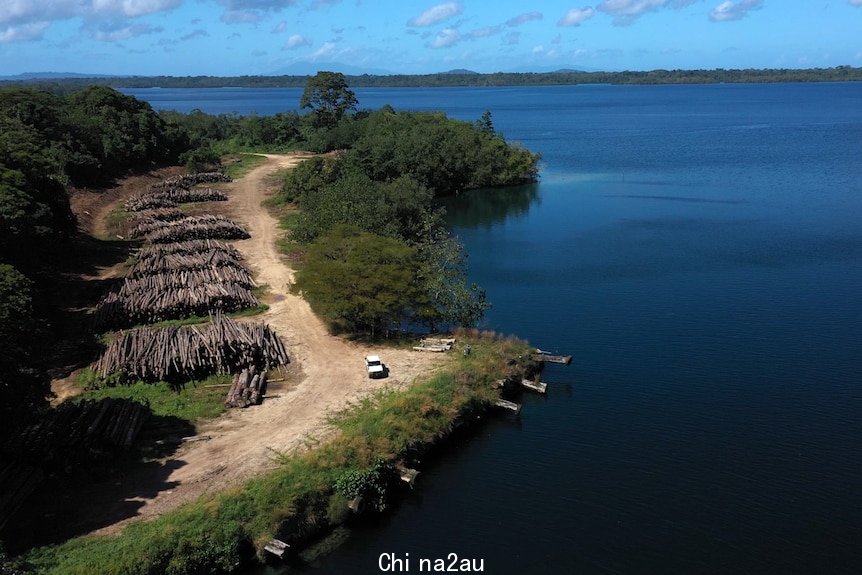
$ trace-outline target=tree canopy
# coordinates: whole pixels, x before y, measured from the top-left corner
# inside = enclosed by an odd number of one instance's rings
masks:
[[[334,226],[310,246],[306,262],[296,278],[295,289],[301,292],[318,315],[322,317],[334,332],[367,332],[373,335],[399,325],[401,321],[408,319],[418,302],[422,302],[424,294],[417,280],[420,264],[416,250],[397,240],[366,232],[355,226],[340,224]]]
[[[321,71],[308,80],[300,101],[300,108],[310,108],[316,121],[317,127],[331,127],[336,125],[342,118],[346,112],[356,108],[358,101],[353,91],[350,90],[344,75],[336,72]]]

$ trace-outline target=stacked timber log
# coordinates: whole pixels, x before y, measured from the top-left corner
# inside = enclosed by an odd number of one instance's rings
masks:
[[[161,182],[150,186],[148,192],[133,197],[126,201],[125,209],[129,211],[139,211],[163,208],[173,208],[182,203],[213,201],[224,201],[228,198],[222,191],[210,189],[192,189],[195,185],[203,183],[230,182],[230,178],[218,172],[204,172],[172,177]]]
[[[246,368],[234,376],[232,385],[228,392],[225,402],[225,406],[229,408],[244,408],[254,405],[260,405],[266,392],[267,376],[266,372],[257,373],[255,366],[251,366],[250,368]]]
[[[228,182],[232,181],[230,177],[220,172],[199,172],[191,174],[180,175],[169,178],[150,186],[150,190],[158,190],[175,187],[179,187],[188,188],[195,185],[203,183],[207,183]]]
[[[170,243],[196,239],[246,239],[251,236],[240,226],[234,222],[222,216],[210,215],[199,215],[197,216],[189,216],[180,220],[165,222],[155,222],[152,228],[147,232],[145,239],[152,243]]]
[[[150,244],[143,246],[137,255],[139,261],[148,258],[158,258],[168,254],[192,254],[217,250],[231,254],[237,259],[241,259],[241,255],[237,249],[228,243],[222,241],[207,239],[191,240],[167,244]]]
[[[204,377],[216,373],[233,373],[247,366],[255,366],[256,370],[270,369],[288,363],[288,355],[281,340],[269,326],[261,323],[240,323],[218,315],[211,324],[134,329],[122,333],[112,341],[103,355],[94,366],[94,370],[103,377],[116,373],[122,373],[132,378],[147,381],[181,381]]]
[[[188,215],[176,208],[165,208],[163,209],[153,209],[139,212],[131,219],[131,223],[136,226],[145,223],[155,221],[173,221],[185,218]]]
[[[259,306],[260,302],[251,291],[250,277],[247,271],[229,267],[166,273],[150,277],[126,279],[119,292],[110,292],[99,304],[94,315],[95,324],[100,327],[123,327],[195,316],[205,316],[211,313],[221,312],[230,313]],[[189,277],[193,283],[183,284],[178,283],[182,277]],[[227,278],[237,276],[237,281]],[[213,278],[208,282],[202,278]]]
[[[200,244],[200,251],[171,251],[182,244],[199,243],[194,241],[175,244],[153,244],[140,251],[129,273],[130,277],[141,277],[154,275],[172,271],[207,269],[226,267],[245,269],[242,264],[241,257],[235,249],[220,242],[211,241],[216,245],[209,247]],[[152,248],[171,248],[162,250]]]
[[[226,201],[227,197],[223,192],[209,188],[203,189],[190,189],[179,187],[161,188],[155,192],[150,192],[129,198],[125,203],[125,210],[135,212],[164,208],[175,208],[178,204],[214,201]]]
[[[107,457],[117,449],[129,448],[134,442],[138,433],[151,412],[149,407],[130,399],[106,398],[101,400],[87,400],[77,403],[66,402],[51,410],[36,423],[25,429],[21,435],[7,441],[3,448],[4,453],[24,458],[33,458],[60,469],[71,463]]]

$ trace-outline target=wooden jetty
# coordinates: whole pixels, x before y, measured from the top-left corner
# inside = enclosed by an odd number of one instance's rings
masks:
[[[536,392],[542,394],[546,394],[547,390],[547,384],[543,382],[538,382],[526,379],[522,379],[521,383],[522,387]]]
[[[264,550],[269,553],[279,558],[279,559],[283,559],[285,554],[289,552],[290,548],[290,545],[278,539],[274,538],[268,543],[264,546]]]
[[[351,499],[348,503],[348,508],[356,514],[360,514],[364,512],[365,508],[365,503],[364,499],[361,495]]]
[[[507,400],[499,399],[495,401],[495,406],[513,411],[517,414],[519,414],[521,409],[521,405]]]
[[[532,358],[536,361],[568,365],[572,362],[572,355],[555,355],[540,349],[537,349]]]
[[[450,351],[456,340],[453,338],[425,338],[420,341],[420,345],[412,347],[417,351],[440,352]]]
[[[433,345],[421,345],[419,346],[413,346],[413,350],[418,351],[432,352],[436,352],[440,353],[449,351],[451,349],[450,347]]]
[[[420,472],[417,470],[406,467],[403,463],[400,463],[395,466],[396,471],[399,473],[399,478],[406,483],[412,488]]]

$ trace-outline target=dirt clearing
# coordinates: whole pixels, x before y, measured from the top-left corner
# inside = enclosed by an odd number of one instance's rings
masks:
[[[206,492],[218,491],[274,467],[273,452],[290,453],[316,443],[333,431],[326,424],[327,415],[378,389],[405,386],[421,375],[427,375],[447,362],[445,355],[361,345],[329,335],[324,325],[312,312],[306,301],[289,292],[293,279],[293,271],[278,252],[276,242],[281,233],[277,220],[260,204],[273,193],[276,183],[271,174],[294,166],[303,159],[292,155],[266,155],[267,161],[236,181],[224,187],[230,198],[224,206],[228,215],[247,228],[252,239],[235,242],[259,284],[269,285],[270,310],[249,320],[268,322],[285,341],[292,364],[287,372],[291,385],[274,386],[262,405],[243,410],[233,410],[214,420],[198,427],[198,436],[210,439],[187,443],[168,459],[160,462],[162,471],[154,485],[148,479],[149,471],[133,472],[123,479],[123,493],[139,493],[113,502],[114,510],[103,510],[103,517],[124,517],[100,529],[95,533],[114,533],[130,520],[157,516]],[[379,354],[391,372],[389,378],[373,380],[367,377],[363,359],[367,354]],[[135,514],[121,513],[121,508],[137,507]]]

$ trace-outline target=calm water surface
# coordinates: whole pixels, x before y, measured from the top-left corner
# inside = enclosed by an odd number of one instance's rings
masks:
[[[486,89],[356,90],[362,106],[372,108],[388,103],[400,109],[441,109],[458,118],[473,120],[489,109],[500,132],[544,155],[541,184],[494,193],[467,194],[448,204],[449,225],[468,247],[471,277],[486,288],[493,304],[486,326],[523,337],[543,348],[573,354],[572,367],[550,366],[543,379],[550,383],[548,397],[525,396],[521,418],[500,416],[425,465],[417,488],[388,516],[347,534],[335,552],[291,567],[312,574],[376,573],[381,552],[410,553],[414,573],[420,557],[460,556],[485,560],[485,572],[500,575],[542,573],[769,574],[862,572],[862,297],[862,84],[622,87],[602,86]],[[162,90],[128,90],[159,108],[268,114],[294,107],[302,90]]]

